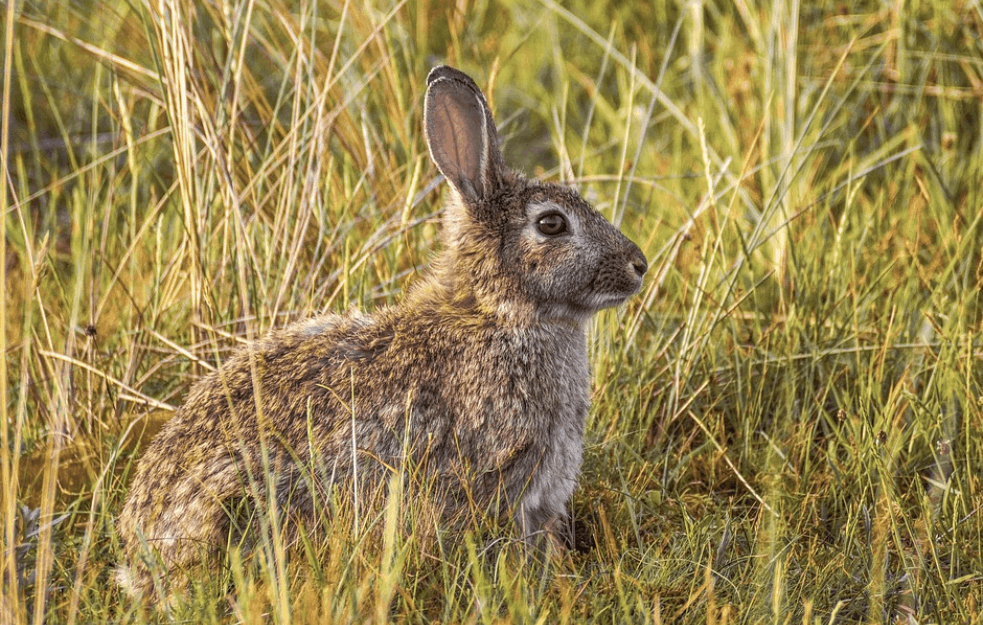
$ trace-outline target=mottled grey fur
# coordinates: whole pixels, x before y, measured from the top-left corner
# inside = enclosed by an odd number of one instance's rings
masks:
[[[195,384],[178,413],[154,440],[139,463],[118,525],[128,558],[117,578],[135,595],[153,590],[148,556],[176,577],[226,545],[231,528],[230,509],[243,500],[264,506],[274,500],[286,519],[314,530],[317,508],[335,487],[354,494],[385,486],[386,477],[410,461],[432,481],[431,496],[442,519],[453,519],[468,511],[502,519],[512,514],[522,535],[530,536],[562,520],[581,465],[583,431],[590,391],[585,329],[591,314],[622,302],[640,289],[647,262],[639,249],[570,188],[528,180],[504,165],[492,116],[482,93],[468,76],[450,67],[438,67],[429,74],[424,127],[432,159],[451,185],[443,225],[443,248],[425,279],[407,294],[399,305],[370,314],[327,315],[293,324],[234,354],[221,369]],[[263,466],[272,467],[272,480],[262,477]]]

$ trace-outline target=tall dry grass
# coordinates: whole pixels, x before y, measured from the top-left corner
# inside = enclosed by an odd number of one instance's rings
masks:
[[[183,614],[200,622],[442,621],[645,622],[978,622],[983,598],[979,477],[983,472],[980,341],[983,18],[971,3],[878,4],[658,2],[646,3],[396,3],[174,2],[5,4],[2,149],[4,215],[0,457],[5,611],[17,622],[141,622],[158,618],[119,598],[108,573],[120,552],[113,525],[138,448],[179,403],[189,384],[244,341],[315,311],[378,307],[394,301],[426,263],[436,236],[440,190],[420,135],[420,106],[426,72],[435,62],[450,62],[473,74],[490,95],[511,159],[533,174],[574,183],[645,249],[652,266],[644,291],[623,310],[601,314],[591,336],[595,389],[583,478],[573,503],[582,546],[547,574],[472,536],[431,557],[411,504],[354,524],[328,518],[333,550],[286,558],[273,532],[254,560],[234,560],[220,579],[207,579]],[[234,602],[214,599],[222,584],[236,589]]]

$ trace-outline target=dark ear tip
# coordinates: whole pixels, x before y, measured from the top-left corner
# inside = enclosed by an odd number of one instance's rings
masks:
[[[429,73],[426,82],[428,87],[435,81],[445,77],[446,70],[451,69],[447,66],[442,65],[433,68]]]
[[[480,89],[471,77],[457,69],[446,65],[441,65],[432,69],[428,75],[427,80],[427,86],[431,87],[437,80],[446,79],[459,82],[480,93]]]

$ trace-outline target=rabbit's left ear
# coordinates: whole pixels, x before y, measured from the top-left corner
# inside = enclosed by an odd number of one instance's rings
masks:
[[[498,184],[500,175],[504,167],[497,132],[487,103],[481,91],[469,76],[453,68],[443,66],[433,69],[427,79],[428,85],[424,108],[425,132],[431,157],[441,172],[466,201],[472,202],[487,197]]]

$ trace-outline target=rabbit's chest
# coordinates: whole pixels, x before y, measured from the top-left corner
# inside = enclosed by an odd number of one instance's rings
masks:
[[[576,409],[572,406],[568,407],[569,414],[557,415],[551,428],[546,433],[545,440],[536,441],[530,454],[535,462],[532,466],[522,498],[522,508],[531,511],[539,511],[547,517],[552,517],[563,514],[566,504],[575,488],[582,461],[583,439],[583,425],[587,410],[585,401],[583,406]]]
[[[521,522],[528,526],[525,531],[533,531],[551,519],[564,516],[567,502],[575,489],[582,462],[584,426],[589,407],[589,377],[585,354],[582,359],[563,359],[539,376],[538,383],[529,385],[525,405],[520,420],[531,426],[524,437],[526,444],[519,453],[523,457],[514,463],[516,471],[511,477],[521,496]]]

